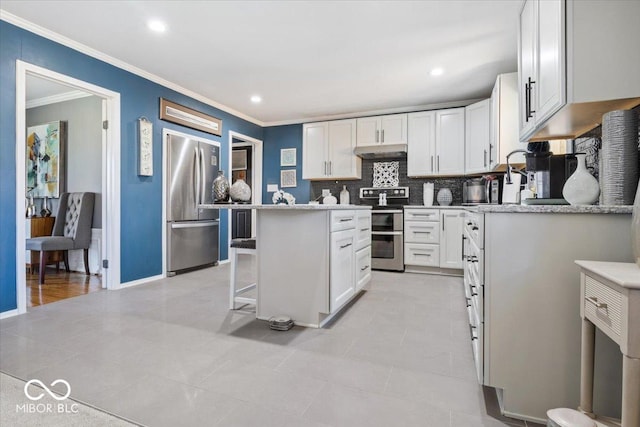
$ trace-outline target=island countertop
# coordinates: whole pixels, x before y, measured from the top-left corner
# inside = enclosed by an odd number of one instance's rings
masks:
[[[368,210],[372,209],[371,206],[355,205],[338,205],[310,204],[296,204],[292,205],[280,204],[250,204],[228,203],[217,203],[215,204],[202,204],[198,205],[198,208],[203,209],[247,209],[270,210],[310,210],[314,211],[331,210]]]

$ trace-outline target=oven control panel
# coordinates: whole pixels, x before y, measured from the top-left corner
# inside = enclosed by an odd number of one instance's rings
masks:
[[[396,187],[376,188],[370,187],[372,188],[360,188],[360,199],[378,199],[380,194],[386,194],[386,199],[393,198],[400,198],[409,199],[409,187]]]

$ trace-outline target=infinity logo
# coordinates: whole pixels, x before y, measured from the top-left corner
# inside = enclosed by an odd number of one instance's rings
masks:
[[[43,388],[50,396],[56,400],[61,401],[67,399],[70,395],[70,384],[66,381],[62,379],[58,379],[52,382],[50,385],[52,387],[59,383],[66,385],[67,389],[66,393],[62,397],[57,396],[54,392],[38,379],[32,379],[25,384],[24,388],[24,392],[26,396],[31,400],[35,401],[39,400],[43,398],[45,394],[41,393],[35,397],[30,395],[28,391],[28,387],[32,384],[36,384]]]

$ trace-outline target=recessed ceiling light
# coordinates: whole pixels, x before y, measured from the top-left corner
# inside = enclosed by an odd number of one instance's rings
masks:
[[[166,31],[166,27],[164,23],[162,21],[156,20],[150,20],[147,25],[150,30],[161,33]]]
[[[435,68],[430,71],[431,76],[439,76],[443,74],[444,72],[445,71],[441,68]]]
[[[256,103],[256,104],[261,102],[262,100],[262,98],[260,96],[256,95],[253,96],[252,95],[250,99],[252,103]]]

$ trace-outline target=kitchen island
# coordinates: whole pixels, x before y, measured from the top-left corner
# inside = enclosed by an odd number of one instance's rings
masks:
[[[199,206],[205,209],[257,209],[256,239],[257,259],[257,318],[266,320],[279,315],[289,316],[297,325],[318,328],[324,325],[355,297],[371,277],[371,208],[367,206],[310,204],[290,205],[213,204]]]

